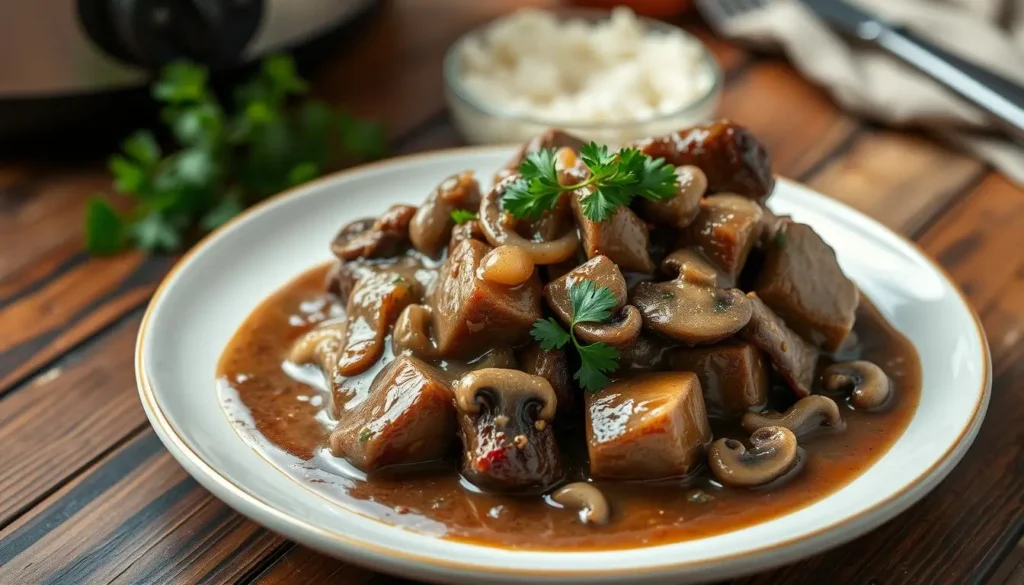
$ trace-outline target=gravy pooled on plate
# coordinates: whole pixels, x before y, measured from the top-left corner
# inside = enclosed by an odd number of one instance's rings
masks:
[[[875,462],[904,431],[918,403],[921,376],[917,354],[843,275],[832,250],[807,226],[773,214],[762,206],[774,186],[764,149],[745,129],[725,121],[637,143],[634,149],[609,154],[554,130],[530,141],[484,194],[470,172],[446,178],[421,206],[395,205],[378,217],[345,225],[331,246],[338,262],[307,272],[264,301],[237,332],[219,363],[218,389],[226,411],[242,436],[285,473],[332,500],[377,519],[423,533],[501,546],[559,550],[627,548],[699,538],[755,524],[807,505],[842,487]]]

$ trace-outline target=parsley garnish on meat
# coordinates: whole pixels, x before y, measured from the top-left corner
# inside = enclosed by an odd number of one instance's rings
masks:
[[[673,198],[678,192],[678,180],[673,166],[660,158],[656,159],[630,148],[610,153],[607,147],[591,142],[581,148],[580,157],[591,173],[590,177],[576,184],[566,185],[559,184],[554,150],[544,149],[528,154],[519,168],[521,177],[508,186],[503,197],[504,208],[519,218],[536,218],[544,211],[554,207],[562,193],[582,189],[588,190],[580,199],[584,215],[590,220],[600,222],[611,218],[620,206],[627,206],[636,195],[652,201],[662,201]]]
[[[455,209],[450,214],[451,218],[455,221],[456,224],[461,225],[470,221],[477,219],[478,214],[468,210],[462,209]]]
[[[574,377],[586,391],[595,392],[601,390],[609,381],[608,374],[618,370],[619,350],[603,342],[582,345],[575,336],[574,329],[578,323],[593,322],[605,322],[611,318],[612,309],[616,303],[616,298],[609,288],[596,286],[592,281],[582,280],[570,285],[569,291],[572,313],[568,333],[556,319],[552,318],[536,320],[530,334],[540,343],[542,349],[549,350],[563,347],[571,340],[581,359],[581,366]]]

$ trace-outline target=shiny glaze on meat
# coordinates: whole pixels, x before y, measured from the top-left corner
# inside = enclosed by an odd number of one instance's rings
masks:
[[[218,391],[226,413],[242,437],[275,466],[308,489],[370,517],[422,533],[502,547],[553,550],[623,549],[700,538],[745,527],[799,509],[841,488],[881,457],[903,432],[912,417],[920,396],[921,372],[915,349],[863,298],[857,312],[854,344],[840,351],[842,360],[865,359],[878,363],[895,382],[895,398],[887,412],[865,414],[842,406],[847,429],[841,434],[820,434],[801,441],[808,454],[804,470],[781,486],[750,490],[719,487],[705,469],[684,480],[653,482],[596,482],[611,504],[612,518],[605,527],[578,523],[575,511],[557,508],[548,497],[485,494],[460,477],[458,453],[401,476],[386,471],[370,477],[331,454],[326,442],[333,423],[330,398],[315,366],[295,366],[284,361],[293,342],[319,322],[343,318],[343,309],[333,297],[323,293],[328,266],[308,271],[266,300],[244,323],[224,353],[218,368]],[[585,477],[586,457],[580,423],[571,419],[560,422],[558,435],[570,464],[568,481]],[[380,363],[345,383],[354,390],[348,409],[384,364],[394,359],[390,342]],[[746,437],[738,427],[711,418],[714,437]],[[770,398],[780,410],[779,396],[787,394],[775,388]]]

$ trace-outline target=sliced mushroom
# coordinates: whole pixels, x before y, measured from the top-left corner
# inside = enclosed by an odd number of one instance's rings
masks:
[[[640,203],[641,215],[648,221],[677,228],[683,228],[689,225],[697,215],[700,209],[700,201],[707,189],[708,181],[706,176],[700,168],[690,165],[684,165],[675,169],[679,184],[678,194],[670,200],[658,202],[642,199]]]
[[[749,450],[738,440],[725,438],[717,440],[711,445],[708,456],[709,467],[714,476],[726,486],[752,488],[770,483],[784,476],[797,465],[799,457],[797,439],[793,432],[783,427],[772,426],[759,429],[749,437],[752,446]]]
[[[480,197],[479,185],[469,170],[448,177],[433,190],[411,219],[408,230],[410,239],[415,248],[426,255],[435,258],[439,256],[455,224],[451,214],[456,209],[475,210],[479,207]]]
[[[855,409],[868,411],[881,409],[888,405],[892,392],[892,385],[890,380],[883,370],[875,364],[867,361],[852,361],[829,366],[823,373],[823,385],[828,392],[850,392],[850,403]]]
[[[520,247],[529,255],[535,264],[543,265],[557,263],[572,257],[579,245],[579,240],[575,229],[567,229],[563,235],[553,240],[537,242],[528,240],[517,233],[514,229],[514,218],[502,211],[501,200],[507,187],[513,182],[518,179],[518,175],[513,175],[493,187],[482,199],[479,220],[485,236],[492,246],[513,245]]]
[[[824,428],[838,432],[844,429],[845,425],[837,405],[832,399],[821,395],[812,395],[800,399],[796,403],[783,413],[766,413],[746,412],[741,419],[741,427],[748,433],[752,434],[762,428],[774,426],[783,427],[790,430],[800,439]]]
[[[634,343],[640,334],[642,326],[642,317],[639,310],[631,305],[626,305],[617,317],[607,323],[580,323],[576,325],[575,332],[579,338],[587,343],[603,342],[616,348],[624,348]]]
[[[535,266],[533,260],[521,247],[512,245],[504,245],[493,249],[482,258],[478,271],[478,277],[499,284],[510,286],[514,286],[524,283],[533,276]]]
[[[726,279],[718,269],[699,252],[690,248],[681,248],[669,253],[662,262],[661,267],[662,272],[674,278],[679,277],[690,283],[707,286],[721,286],[726,283]]]
[[[409,224],[417,211],[417,207],[406,205],[394,205],[375,220],[368,219],[358,220],[343,227],[332,242],[331,250],[341,260],[354,260],[360,258],[379,258],[395,256],[401,253],[409,245]]]
[[[288,360],[297,364],[316,363],[328,376],[336,366],[341,350],[341,343],[344,336],[345,326],[344,322],[337,322],[323,325],[311,330],[294,342],[289,352]]]
[[[346,306],[346,326],[342,352],[338,361],[338,373],[347,376],[353,376],[362,373],[372,366],[383,354],[387,334],[405,307],[420,300],[422,295],[422,287],[419,282],[391,271],[382,271],[361,279],[352,291]]]
[[[740,330],[749,322],[752,312],[750,301],[737,289],[722,289],[694,284],[678,278],[672,281],[658,283],[643,282],[636,285],[632,294],[632,302],[641,312],[645,327],[662,335],[689,345],[707,344],[716,342],[731,336]]]
[[[604,495],[592,484],[585,482],[573,482],[559,489],[550,496],[553,501],[567,508],[578,509],[580,521],[585,524],[606,524],[610,516],[610,508]]]
[[[536,411],[535,420],[551,421],[554,417],[557,406],[557,399],[550,383],[544,377],[528,374],[518,370],[498,368],[484,368],[470,373],[462,377],[455,389],[456,403],[461,411],[472,414],[479,413],[481,408],[481,391],[488,390],[500,395],[501,401],[506,404],[522,404],[537,403],[541,407]]]
[[[395,324],[392,341],[395,355],[401,354],[407,351],[412,354],[423,359],[435,359],[438,355],[437,347],[430,335],[430,325],[432,318],[432,308],[425,305],[411,304],[401,312]]]

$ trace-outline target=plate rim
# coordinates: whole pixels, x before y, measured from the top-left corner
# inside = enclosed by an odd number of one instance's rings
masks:
[[[960,461],[979,431],[990,400],[992,379],[991,351],[981,320],[963,292],[947,271],[915,242],[858,210],[799,182],[777,175],[778,180],[813,194],[880,228],[912,249],[957,293],[961,305],[971,317],[981,349],[982,387],[970,418],[949,448],[931,465],[900,490],[876,502],[861,512],[807,533],[769,545],[702,559],[615,569],[538,569],[503,567],[401,551],[324,528],[290,515],[252,493],[224,474],[192,449],[164,413],[146,371],[143,348],[150,321],[159,302],[177,276],[210,244],[236,225],[267,206],[314,191],[326,184],[373,169],[456,155],[507,152],[516,145],[492,145],[441,149],[393,157],[333,172],[299,186],[281,192],[254,205],[201,239],[179,259],[164,277],[150,299],[140,324],[135,347],[136,382],[144,410],[151,425],[165,447],[193,478],[232,508],[260,524],[267,524],[267,516],[275,520],[273,530],[285,533],[290,538],[333,556],[339,555],[378,567],[395,567],[396,562],[406,569],[427,569],[437,576],[457,571],[478,576],[513,578],[545,577],[550,578],[612,578],[626,575],[650,577],[725,565],[731,561],[745,560],[749,572],[780,565],[826,550],[862,535],[887,521],[913,504],[912,493],[924,488],[926,494],[945,478]],[[312,537],[329,540],[336,548],[327,549]],[[821,537],[830,533],[838,536],[828,542]],[[569,556],[574,551],[548,551]],[[758,562],[768,555],[773,555],[768,563]],[[738,570],[721,574],[738,575],[745,571]]]

